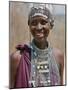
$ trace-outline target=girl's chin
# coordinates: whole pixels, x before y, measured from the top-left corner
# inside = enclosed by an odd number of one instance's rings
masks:
[[[36,42],[42,43],[46,41],[46,39],[42,38],[38,38],[37,40],[36,38]]]

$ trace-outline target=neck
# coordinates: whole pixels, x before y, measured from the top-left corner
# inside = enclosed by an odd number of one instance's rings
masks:
[[[48,42],[46,41],[41,43],[36,41],[37,40],[34,40],[34,44],[40,49],[46,49],[48,46]]]

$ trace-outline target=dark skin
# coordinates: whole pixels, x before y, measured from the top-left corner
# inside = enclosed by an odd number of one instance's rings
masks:
[[[37,16],[35,17],[30,20],[29,27],[30,27],[30,31],[32,34],[34,38],[35,43],[38,48],[42,49],[46,48],[47,45],[46,41],[47,43],[47,38],[49,34],[50,30],[51,27],[49,22],[48,19],[47,19],[43,17]]]
[[[30,31],[32,34],[34,38],[34,42],[36,46],[40,49],[43,49],[47,48],[47,38],[52,28],[50,24],[50,23],[47,18],[40,16],[35,16],[37,17],[33,17],[30,21],[29,25]],[[53,50],[53,55],[55,56],[57,64],[58,63],[60,67],[59,69],[61,81],[62,82],[60,82],[62,86],[63,84],[63,76],[64,62],[64,57],[63,53],[59,50],[55,48]]]
[[[35,45],[40,49],[44,49],[47,48],[47,38],[50,32],[50,28],[51,30],[52,28],[50,25],[50,23],[47,18],[41,16],[37,16],[30,19],[32,20],[29,21],[29,25],[30,31],[33,36]],[[59,64],[60,68],[59,69],[61,82],[60,82],[62,86],[63,84],[63,76],[64,62],[64,57],[63,53],[59,50],[55,48],[53,48],[53,54],[55,57],[56,62]],[[11,75],[13,76],[11,76],[12,78],[11,83],[12,83],[11,87],[14,87],[14,83],[15,79],[14,79],[16,74],[16,71],[20,61],[21,55],[19,51],[17,51],[11,55],[12,60],[11,61],[11,69],[14,70],[15,73]],[[13,73],[12,70],[11,73]]]

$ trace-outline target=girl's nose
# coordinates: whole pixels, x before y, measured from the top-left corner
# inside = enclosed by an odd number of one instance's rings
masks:
[[[42,26],[39,22],[36,27],[36,29],[40,31],[41,29],[42,31]]]

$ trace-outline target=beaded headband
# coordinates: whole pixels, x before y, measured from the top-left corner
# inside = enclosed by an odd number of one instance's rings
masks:
[[[29,22],[31,19],[32,18],[36,16],[42,16],[48,19],[52,27],[54,24],[54,19],[49,9],[47,8],[45,7],[47,6],[42,5],[41,7],[38,3],[38,5],[32,7],[28,17],[28,24],[29,26]]]

